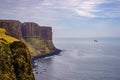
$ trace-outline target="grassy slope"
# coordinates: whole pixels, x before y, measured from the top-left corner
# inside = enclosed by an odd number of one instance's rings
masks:
[[[0,28],[0,38],[2,38],[8,42],[9,43],[11,43],[15,41],[20,41],[15,38],[8,36],[4,33],[6,33],[6,30],[4,28]]]
[[[51,51],[48,47],[45,41],[38,38],[28,38],[26,39],[25,40],[26,45],[27,44],[29,49],[32,49],[29,51],[32,51],[33,49],[34,53],[33,51],[32,56],[42,55],[47,54],[49,54]]]

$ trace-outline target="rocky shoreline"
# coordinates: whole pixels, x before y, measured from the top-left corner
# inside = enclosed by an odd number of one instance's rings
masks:
[[[56,49],[55,51],[49,54],[41,55],[36,56],[32,56],[32,59],[31,59],[34,63],[34,59],[35,60],[42,58],[48,57],[56,55],[57,55],[61,54],[59,53],[63,51],[59,49]]]

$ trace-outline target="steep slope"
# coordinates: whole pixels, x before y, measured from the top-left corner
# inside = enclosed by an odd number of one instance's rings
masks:
[[[34,80],[34,76],[32,72],[31,63],[31,58],[30,53],[27,48],[25,44],[22,42],[16,39],[5,34],[5,30],[6,29],[0,28],[0,80]]]

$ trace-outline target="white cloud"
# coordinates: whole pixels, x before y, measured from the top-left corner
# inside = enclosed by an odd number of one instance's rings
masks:
[[[116,14],[116,13],[112,13],[112,12],[108,10],[106,11],[107,6],[103,8],[103,9],[97,7],[103,4],[119,3],[120,1],[118,0],[108,0],[110,1],[106,0],[44,0],[40,3],[38,4],[40,5],[35,6],[41,8],[41,10],[44,10],[42,11],[46,10],[51,9],[51,11],[55,11],[52,9],[59,9],[57,10],[61,9],[74,11],[76,14],[80,16],[93,18],[98,17],[106,17],[104,16],[108,17],[112,17],[113,15],[113,18]],[[114,8],[109,6],[107,7],[110,7],[111,10],[111,7],[114,11],[115,9],[115,12],[117,12],[117,17],[118,15],[118,14],[120,11],[119,12],[119,7],[114,7]],[[56,12],[57,14],[57,11]]]
[[[0,4],[0,8],[1,6],[6,12],[11,10],[12,11],[8,13],[10,13],[17,12],[21,14],[25,14],[30,15],[30,13],[33,13],[32,16],[39,17],[39,16],[46,17],[50,19],[51,18],[53,18],[55,19],[52,19],[51,20],[57,20],[55,18],[56,18],[58,18],[58,16],[64,13],[65,15],[66,13],[62,11],[58,11],[61,10],[67,11],[68,10],[75,13],[75,14],[80,16],[92,18],[99,17],[112,17],[117,16],[115,17],[119,16],[120,11],[119,8],[120,8],[118,4],[118,7],[112,7],[112,8],[110,7],[108,11],[107,9],[109,8],[106,8],[107,6],[106,7],[102,9],[97,7],[98,6],[102,5],[100,4],[111,3],[119,3],[120,1],[118,0],[108,0],[110,1],[106,0],[33,0],[35,1],[31,0],[17,0],[19,1],[13,0],[4,0],[4,3],[1,2]],[[16,5],[14,5],[10,3],[14,3]],[[5,3],[6,1],[6,5]],[[1,5],[2,4],[4,5]],[[113,10],[110,10],[111,9]],[[25,13],[22,13],[23,12]]]
[[[63,0],[65,1],[61,0],[57,1],[59,0],[44,0],[41,4],[40,2],[38,6],[35,7],[38,7],[39,5],[39,8],[44,8],[42,9],[49,8],[63,9],[67,9],[70,10],[75,11],[75,14],[76,12],[79,16],[88,17],[97,17],[97,15],[93,14],[100,11],[101,10],[96,9],[96,5],[97,6],[106,2],[105,0]]]
[[[94,15],[86,11],[84,11],[76,9],[75,11],[81,16],[85,17],[89,17],[93,18],[97,16],[95,15]]]
[[[86,0],[84,1],[78,3],[80,4],[76,7],[75,11],[79,14],[78,15],[86,17],[97,17],[97,15],[93,14],[100,11],[96,9],[96,5],[97,6],[104,3],[106,1],[100,0]]]

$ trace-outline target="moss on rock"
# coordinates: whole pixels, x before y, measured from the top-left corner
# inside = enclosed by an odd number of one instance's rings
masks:
[[[13,58],[12,62],[15,72],[15,74],[18,80],[34,80],[34,76],[33,75],[31,65],[31,61],[30,63],[31,58],[30,54],[27,48],[24,43],[16,41],[14,42],[10,45],[11,52],[13,53],[12,59]]]
[[[48,54],[51,53],[51,50],[49,49],[46,43],[45,40],[43,40],[39,38],[27,38],[25,40],[28,46],[28,44],[31,45],[32,47],[35,51],[33,53],[31,53],[32,56],[44,55],[44,54]],[[31,49],[31,48],[28,48]],[[29,46],[30,47],[30,46]],[[31,51],[31,50],[30,50]],[[35,52],[35,53],[34,53]]]
[[[16,77],[15,72],[14,74],[14,69],[12,64],[12,60],[11,56],[12,54],[10,50],[9,44],[7,44],[7,43],[4,39],[0,39],[0,80],[17,80]]]
[[[33,72],[31,66],[31,59],[30,52],[28,50],[26,45],[22,42],[16,39],[5,34],[5,30],[0,28],[0,35],[1,33],[0,38],[0,80],[34,80],[34,77]],[[8,38],[10,39],[7,39]]]

